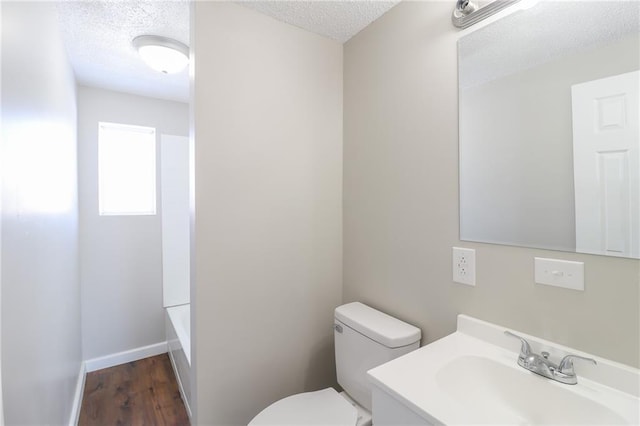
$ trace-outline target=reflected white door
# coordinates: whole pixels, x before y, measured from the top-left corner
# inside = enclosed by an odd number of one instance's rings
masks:
[[[636,71],[572,86],[573,132],[575,199],[576,233],[576,252],[605,254],[615,256],[640,257],[640,155],[639,106],[640,72]]]

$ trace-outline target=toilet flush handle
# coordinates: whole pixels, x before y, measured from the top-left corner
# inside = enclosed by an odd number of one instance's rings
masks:
[[[343,333],[343,329],[341,325],[337,324],[334,324],[334,330],[339,333]]]

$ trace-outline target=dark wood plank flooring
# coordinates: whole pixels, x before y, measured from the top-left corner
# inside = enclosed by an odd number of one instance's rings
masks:
[[[87,374],[79,422],[79,426],[132,425],[189,425],[189,421],[167,353],[160,355],[93,372]]]

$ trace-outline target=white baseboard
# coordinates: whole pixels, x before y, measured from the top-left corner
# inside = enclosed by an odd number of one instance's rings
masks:
[[[69,419],[69,426],[75,426],[78,424],[82,402],[85,384],[86,375],[86,371],[85,362],[81,362],[78,376],[77,381],[73,403]]]
[[[168,346],[166,341],[121,352],[85,361],[85,366],[86,372],[91,372],[105,368],[107,368],[126,363],[153,356],[162,354],[168,352]]]

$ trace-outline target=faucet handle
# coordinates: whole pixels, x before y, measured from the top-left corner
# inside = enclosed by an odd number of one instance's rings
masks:
[[[529,356],[531,353],[531,348],[528,342],[523,338],[509,331],[505,330],[504,333],[505,335],[519,339],[521,342],[520,357],[523,358]]]
[[[590,358],[577,355],[569,354],[562,359],[558,365],[558,371],[563,374],[574,373],[573,366],[573,360],[578,359],[590,362],[597,366],[597,363],[595,359]]]

